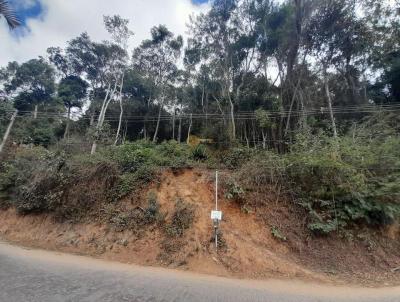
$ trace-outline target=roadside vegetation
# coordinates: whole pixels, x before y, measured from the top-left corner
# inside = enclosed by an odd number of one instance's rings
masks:
[[[141,197],[147,186],[158,181],[162,169],[176,170],[194,167],[229,171],[231,177],[225,181],[225,197],[248,209],[258,206],[252,202],[251,193],[279,192],[284,196],[291,198],[295,204],[306,210],[309,230],[316,234],[326,234],[358,225],[383,226],[398,222],[400,215],[400,141],[395,114],[381,113],[358,124],[345,135],[335,138],[322,131],[315,133],[310,128],[298,133],[288,152],[281,154],[272,150],[256,149],[238,146],[221,150],[211,146],[201,145],[193,147],[173,141],[168,141],[158,144],[143,140],[103,149],[94,156],[87,154],[68,153],[55,146],[47,149],[43,147],[17,148],[0,164],[0,187],[2,207],[13,206],[22,214],[53,212],[60,220],[79,221],[100,213],[100,209],[105,207],[109,209],[107,221],[119,228],[131,228],[160,220],[155,196],[151,197],[145,207],[126,213],[119,213],[116,206],[114,211],[110,209],[127,196]],[[167,228],[167,233],[181,233],[188,223],[175,217],[178,229],[173,226]],[[178,200],[177,207],[181,207]]]
[[[0,68],[0,208],[14,207],[21,215],[51,213],[60,222],[102,221],[116,229],[138,230],[144,226],[162,226],[170,238],[182,236],[195,218],[195,210],[182,200],[176,201],[176,209],[171,221],[165,221],[155,196],[145,196],[148,188],[158,183],[162,170],[196,168],[225,170],[229,176],[224,182],[224,195],[248,213],[267,202],[262,197],[272,192],[280,198],[291,201],[298,211],[304,211],[309,232],[318,235],[364,226],[378,228],[399,222],[400,208],[400,91],[399,6],[382,0],[278,1],[216,1],[212,2],[210,10],[191,19],[186,41],[163,25],[154,25],[148,38],[133,49],[129,47],[133,33],[129,21],[119,16],[105,16],[103,21],[110,38],[104,42],[95,41],[85,32],[67,42],[65,48],[50,47],[45,56],[22,62],[11,62]],[[284,242],[285,236],[275,227],[270,231]],[[124,209],[126,199],[135,204],[134,208]],[[12,13],[8,20],[10,27],[15,26]]]

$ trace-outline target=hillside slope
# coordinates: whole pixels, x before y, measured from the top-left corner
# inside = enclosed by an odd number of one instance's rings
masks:
[[[400,274],[390,270],[400,265],[400,249],[398,228],[373,232],[366,229],[363,236],[342,238],[338,235],[318,238],[311,235],[302,222],[302,210],[293,203],[283,198],[278,199],[271,191],[271,196],[264,196],[264,204],[256,208],[243,210],[237,203],[224,198],[223,191],[219,194],[220,206],[224,216],[221,226],[222,236],[220,249],[216,253],[213,241],[213,232],[210,213],[214,206],[214,180],[212,171],[196,169],[164,170],[159,180],[144,190],[139,198],[135,196],[128,196],[121,201],[121,212],[144,208],[144,200],[148,192],[155,192],[165,223],[146,226],[140,231],[129,229],[119,229],[100,220],[96,222],[75,223],[57,222],[51,214],[19,216],[14,209],[0,211],[0,238],[24,245],[66,252],[84,254],[124,262],[155,266],[164,266],[217,275],[261,279],[270,277],[307,279],[311,280],[360,283],[372,285],[386,285],[399,284]],[[183,233],[176,236],[169,236],[165,225],[170,225],[173,219],[177,200],[182,200],[193,208],[193,221]]]

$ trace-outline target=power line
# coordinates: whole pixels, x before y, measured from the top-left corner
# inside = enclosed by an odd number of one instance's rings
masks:
[[[339,114],[344,113],[372,113],[384,111],[393,111],[400,110],[400,104],[394,104],[380,105],[345,106],[339,107],[335,107],[332,109],[333,113]],[[187,119],[191,116],[195,119],[222,119],[229,118],[227,113],[195,113],[191,114],[187,114],[175,115],[175,119]],[[324,107],[319,108],[302,110],[294,110],[290,112],[291,116],[299,116],[320,115],[329,114],[329,110]],[[256,119],[256,112],[250,112],[240,111],[235,114],[235,119]],[[158,115],[149,116],[143,115],[138,116],[130,116],[123,121],[130,120],[145,120],[149,121],[158,120]],[[66,118],[65,114],[52,112],[36,112],[38,117],[51,117]],[[289,111],[275,110],[266,110],[266,112],[270,117],[280,116],[280,117],[289,115]],[[172,119],[174,115],[170,114],[160,114],[160,120],[168,120]],[[120,115],[107,115],[107,120],[114,121]],[[21,114],[34,114],[34,111],[20,111]],[[86,116],[78,118],[81,119],[93,119]],[[14,112],[13,110],[4,110],[9,113]],[[97,114],[94,118],[98,118]]]

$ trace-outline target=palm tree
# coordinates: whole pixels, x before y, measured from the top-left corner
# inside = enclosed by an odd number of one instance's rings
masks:
[[[11,29],[13,29],[21,25],[21,23],[14,11],[11,7],[7,0],[0,0],[0,16],[1,18],[1,14],[6,20],[6,21]]]

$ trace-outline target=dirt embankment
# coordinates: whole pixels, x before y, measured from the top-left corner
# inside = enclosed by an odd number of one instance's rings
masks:
[[[0,211],[0,238],[24,245],[59,251],[89,255],[101,258],[145,265],[173,267],[207,274],[262,279],[271,277],[278,278],[294,278],[332,282],[350,282],[367,285],[391,285],[400,283],[400,273],[390,270],[400,265],[400,248],[398,229],[392,229],[389,237],[387,232],[359,231],[357,238],[342,238],[337,235],[326,238],[315,238],[305,229],[303,212],[291,202],[279,200],[272,196],[264,196],[263,202],[252,211],[244,211],[234,202],[226,200],[220,193],[220,206],[224,216],[221,226],[222,238],[220,250],[216,252],[213,244],[210,212],[214,206],[213,172],[201,170],[164,171],[159,183],[150,186],[149,190],[155,191],[166,221],[170,221],[178,197],[193,205],[195,212],[194,223],[180,236],[172,238],[166,235],[162,227],[154,226],[146,227],[140,234],[130,230],[119,231],[106,223],[57,223],[52,215],[36,215],[21,216],[16,214],[15,210]],[[137,207],[137,198],[127,198],[124,202],[127,208]],[[284,238],[279,239],[271,233],[271,228],[277,228]]]

